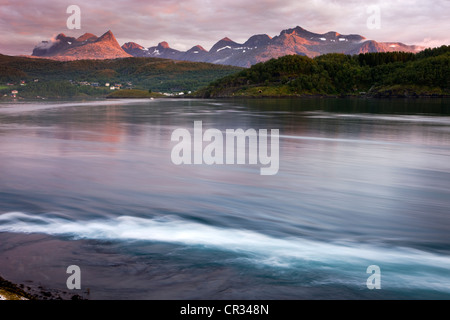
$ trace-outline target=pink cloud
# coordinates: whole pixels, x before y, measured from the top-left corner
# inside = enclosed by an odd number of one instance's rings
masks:
[[[314,32],[336,31],[343,33],[357,33],[372,39],[383,41],[399,41],[409,44],[422,43],[426,37],[429,43],[438,44],[448,44],[447,32],[450,28],[450,23],[447,14],[450,10],[450,2],[445,0],[433,0],[425,2],[417,0],[399,0],[395,1],[381,0],[373,1],[381,6],[382,28],[378,30],[369,30],[366,26],[366,3],[354,0],[345,1],[329,0],[308,0],[304,1],[292,0],[279,1],[271,0],[227,0],[223,1],[203,0],[187,0],[183,1],[165,0],[94,1],[80,0],[76,3],[71,0],[58,1],[54,0],[24,0],[10,1],[0,0],[0,27],[2,31],[0,38],[0,52],[7,54],[30,54],[35,45],[48,38],[53,34],[62,32],[70,36],[78,36],[86,32],[101,35],[110,28],[120,42],[135,41],[146,47],[154,45],[164,40],[177,49],[188,49],[197,43],[208,49],[217,41],[226,36],[238,42],[243,42],[255,34],[266,33],[271,36],[276,36],[282,30],[299,25]],[[66,25],[66,9],[70,4],[77,4],[81,8],[82,20],[82,30],[67,30]]]

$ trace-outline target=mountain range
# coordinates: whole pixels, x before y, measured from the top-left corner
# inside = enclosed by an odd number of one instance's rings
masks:
[[[100,37],[98,37],[90,33],[86,33],[77,38],[69,37],[62,33],[50,41],[43,41],[34,48],[32,55],[39,57],[50,57],[59,60],[99,59],[110,59],[132,57],[132,56],[124,51],[119,44],[111,31],[108,31]]]
[[[220,40],[211,47],[209,51],[197,45],[186,51],[181,51],[171,48],[167,42],[161,42],[156,46],[146,48],[134,42],[128,42],[120,46],[112,32],[108,31],[100,37],[87,32],[78,38],[68,37],[62,33],[50,41],[44,41],[34,48],[32,55],[36,57],[44,57],[59,60],[100,59],[110,59],[132,57],[151,57],[198,62],[205,62],[243,67],[249,67],[257,63],[266,61],[270,59],[292,54],[303,55],[310,57],[331,53],[356,54],[374,52],[390,52],[394,51],[417,52],[423,49],[422,47],[395,42],[377,42],[356,34],[345,35],[335,32],[328,32],[323,34],[313,33],[298,26],[294,28],[283,30],[279,35],[272,38],[266,34],[253,35],[244,43],[237,43],[227,37]]]

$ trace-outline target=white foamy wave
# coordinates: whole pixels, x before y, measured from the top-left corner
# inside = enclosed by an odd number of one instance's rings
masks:
[[[222,228],[188,221],[171,217],[167,218],[143,218],[128,216],[123,216],[111,219],[102,219],[87,221],[78,221],[55,215],[35,215],[18,212],[0,214],[0,232],[29,233],[39,233],[57,236],[66,236],[77,239],[111,240],[116,241],[139,240],[168,243],[233,252],[243,255],[241,261],[278,268],[316,268],[326,270],[336,269],[345,277],[348,284],[360,285],[359,280],[350,280],[355,273],[364,275],[365,268],[372,264],[382,266],[383,270],[390,270],[389,288],[411,288],[437,290],[444,292],[450,292],[450,257],[446,255],[432,253],[410,248],[361,244],[353,242],[326,243],[297,237],[285,238],[278,238],[247,230]],[[344,281],[343,278],[331,280],[335,282]],[[401,270],[410,270],[404,275]]]
[[[278,238],[262,234],[254,231],[239,229],[230,229],[207,225],[174,218],[154,219],[125,216],[109,219],[85,221],[77,221],[49,215],[34,215],[17,212],[11,212],[0,215],[0,232],[29,233],[40,233],[57,236],[67,236],[78,239],[113,240],[121,241],[126,240],[139,240],[169,243],[230,251],[238,253],[248,254],[259,263],[281,267],[287,267],[301,263],[312,263],[326,265],[347,266],[349,271],[356,265],[367,265],[374,264],[388,266],[393,270],[407,266],[416,268],[419,272],[414,275],[410,275],[407,282],[419,284],[423,287],[428,282],[435,290],[437,286],[446,291],[450,291],[450,279],[446,276],[450,271],[450,260],[449,256],[403,247],[389,247],[361,244],[353,242],[328,243],[295,237],[289,238]],[[424,280],[432,272],[434,281]],[[399,287],[403,282],[400,277],[396,277]]]
[[[58,217],[35,215],[17,212],[11,212],[0,215],[0,231],[20,233],[41,233],[51,235],[66,235],[77,239],[120,240],[142,240],[214,247],[235,251],[246,251],[269,256],[275,256],[301,259],[315,261],[325,261],[345,259],[361,259],[393,263],[397,262],[408,263],[450,266],[450,257],[426,252],[409,248],[394,248],[356,244],[352,242],[328,243],[298,238],[276,238],[253,231],[242,229],[230,229],[191,222],[179,219],[152,219],[127,216],[122,216],[112,219],[84,221],[76,221]]]

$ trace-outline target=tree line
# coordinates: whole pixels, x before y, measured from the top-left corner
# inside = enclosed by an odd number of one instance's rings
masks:
[[[257,95],[266,93],[282,95],[318,94],[329,95],[343,95],[360,94],[372,90],[378,90],[378,92],[392,88],[399,90],[411,89],[422,93],[426,91],[446,95],[450,93],[450,46],[444,46],[437,48],[424,50],[416,54],[403,52],[368,53],[351,56],[337,53],[322,55],[314,58],[298,55],[289,55],[254,65],[250,68],[214,81],[207,87],[199,91],[199,96],[210,97],[240,95]]]

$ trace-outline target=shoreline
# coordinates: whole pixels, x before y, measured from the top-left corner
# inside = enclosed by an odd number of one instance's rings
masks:
[[[35,296],[31,294],[26,292],[17,285],[5,279],[0,276],[0,300],[37,300]]]
[[[122,99],[131,100],[143,99],[148,100],[171,99],[197,99],[201,100],[232,99],[299,99],[299,100],[312,98],[335,99],[373,99],[377,100],[398,99],[406,99],[410,100],[425,99],[450,99],[450,94],[407,94],[403,95],[395,94],[390,95],[376,94],[345,95],[309,94],[279,95],[230,95],[206,97],[199,95],[190,95],[176,96],[138,95],[134,96],[125,94],[114,96],[109,95],[103,96],[93,96],[65,97],[61,96],[57,97],[44,97],[36,98],[18,97],[14,98],[6,97],[0,97],[0,102],[8,102],[33,101],[37,102],[54,101],[63,101],[67,100],[78,101],[109,101],[118,100]]]
[[[22,301],[29,300],[34,300],[38,301],[45,300],[87,300],[87,298],[83,296],[77,294],[73,294],[66,291],[53,290],[31,282],[26,285],[22,284],[17,284],[5,279],[0,275],[0,300],[18,300]]]

